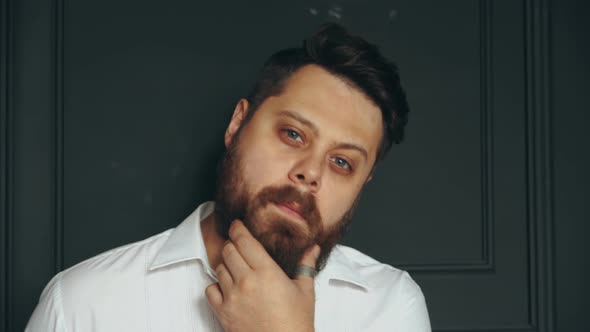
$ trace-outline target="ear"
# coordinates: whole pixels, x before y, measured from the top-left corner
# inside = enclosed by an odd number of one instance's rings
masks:
[[[373,178],[374,173],[376,169],[377,164],[374,164],[364,184],[365,185],[369,183]]]
[[[228,148],[232,141],[234,136],[238,131],[247,115],[249,106],[248,100],[241,98],[238,102],[235,108],[231,119],[225,132],[224,141],[226,148]]]

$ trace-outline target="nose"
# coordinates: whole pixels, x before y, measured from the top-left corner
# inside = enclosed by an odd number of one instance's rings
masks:
[[[313,193],[317,193],[319,190],[321,185],[322,169],[322,162],[323,158],[318,156],[309,156],[301,160],[293,166],[289,174],[289,179],[298,186],[303,186],[306,191]]]

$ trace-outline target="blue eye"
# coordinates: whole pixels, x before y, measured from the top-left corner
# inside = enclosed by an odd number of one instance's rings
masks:
[[[351,169],[351,167],[349,163],[345,160],[341,158],[335,157],[334,156],[333,161],[338,167],[346,169]]]
[[[287,129],[285,129],[286,134],[288,138],[295,141],[302,142],[302,138],[300,134],[293,130]]]

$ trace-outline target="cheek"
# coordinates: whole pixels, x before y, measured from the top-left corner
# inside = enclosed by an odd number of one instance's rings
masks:
[[[279,154],[274,151],[269,151],[262,145],[258,145],[258,147],[244,152],[242,159],[243,163],[244,179],[250,186],[253,191],[257,192],[261,189],[268,186],[273,185],[285,184],[288,178],[287,163]]]
[[[317,197],[316,201],[322,215],[324,227],[328,229],[336,225],[351,207],[361,187],[357,185],[355,186],[348,186],[344,187],[335,183],[324,182],[322,185],[323,192]]]

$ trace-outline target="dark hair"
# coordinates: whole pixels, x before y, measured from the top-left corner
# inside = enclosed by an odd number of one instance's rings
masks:
[[[381,55],[376,46],[357,36],[352,36],[340,25],[333,23],[322,24],[308,39],[304,40],[302,47],[281,50],[274,54],[266,61],[253,89],[247,98],[250,104],[247,121],[267,97],[280,95],[288,78],[296,71],[306,65],[315,64],[357,88],[365,94],[381,109],[383,121],[383,137],[377,155],[376,162],[381,161],[393,143],[400,143],[404,137],[404,128],[407,122],[407,117],[409,110],[404,90],[402,89],[396,65]]]

